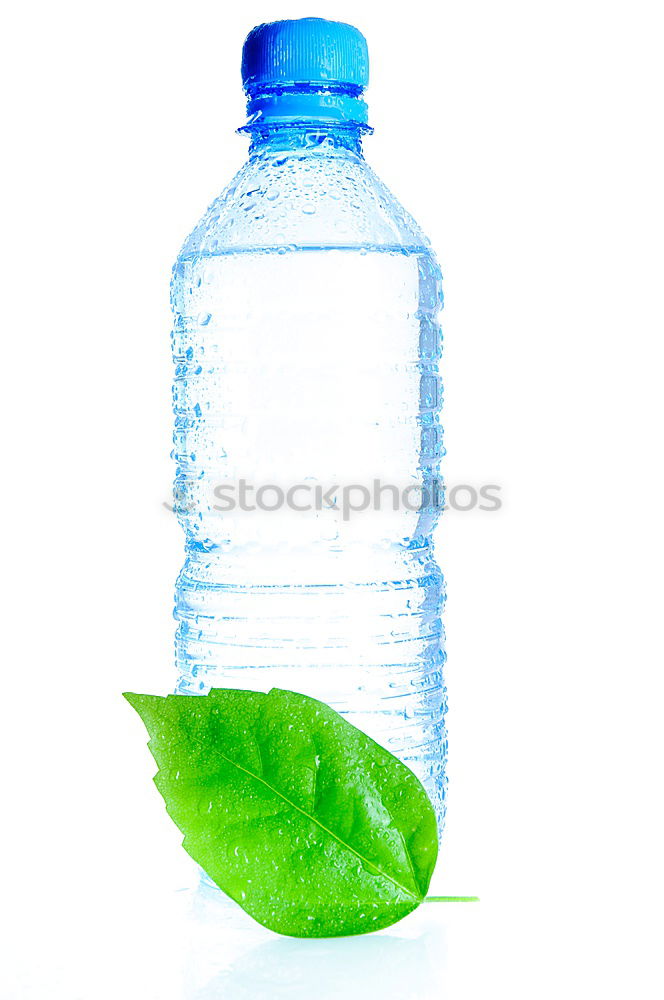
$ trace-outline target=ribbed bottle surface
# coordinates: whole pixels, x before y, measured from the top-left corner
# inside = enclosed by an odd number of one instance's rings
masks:
[[[357,154],[343,144],[311,145],[306,140],[291,149],[259,151],[211,208],[182,251],[173,275],[176,504],[188,548],[176,591],[178,691],[196,694],[221,685],[266,691],[275,686],[302,692],[326,701],[403,760],[422,778],[443,826],[445,756],[442,607],[443,580],[432,551],[433,504],[395,503],[394,494],[436,480],[442,447],[440,424],[440,271],[422,235]],[[352,488],[355,508],[371,493],[366,509],[345,511],[341,493]],[[240,483],[245,483],[244,509],[239,509]],[[318,507],[318,492],[335,503]],[[376,510],[376,483],[382,489]]]

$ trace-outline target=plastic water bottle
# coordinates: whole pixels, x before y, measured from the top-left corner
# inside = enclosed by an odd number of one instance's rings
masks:
[[[440,504],[438,478],[441,443],[439,378],[441,285],[439,268],[425,236],[365,162],[361,142],[369,130],[363,92],[369,78],[365,37],[350,25],[308,18],[257,26],[246,39],[241,67],[248,106],[249,159],[189,236],[175,265],[172,286],[176,482],[176,510],[186,536],[186,558],[176,589],[178,691],[197,695],[217,686],[267,691],[274,686],[309,694],[328,703],[407,763],[426,785],[443,828],[446,756],[442,575],[434,559],[432,533]]]

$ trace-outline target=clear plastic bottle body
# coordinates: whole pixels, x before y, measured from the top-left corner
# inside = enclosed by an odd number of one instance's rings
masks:
[[[328,702],[407,763],[422,778],[443,821],[446,758],[442,575],[433,557],[432,533],[437,513],[436,485],[442,448],[439,380],[441,284],[439,268],[423,234],[367,166],[360,149],[360,129],[349,125],[314,129],[281,125],[254,129],[250,159],[190,236],[175,265],[172,288],[174,318],[176,507],[186,538],[186,560],[176,585],[178,691],[197,694],[219,685],[266,691],[275,686],[300,691]]]

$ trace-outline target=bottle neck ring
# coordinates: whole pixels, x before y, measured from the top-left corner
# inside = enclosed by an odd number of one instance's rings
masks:
[[[279,119],[265,120],[260,119],[237,130],[241,134],[248,134],[251,139],[249,153],[250,157],[278,154],[341,156],[347,155],[362,156],[362,139],[365,134],[373,132],[368,125],[346,122],[331,122],[320,119],[316,120]]]

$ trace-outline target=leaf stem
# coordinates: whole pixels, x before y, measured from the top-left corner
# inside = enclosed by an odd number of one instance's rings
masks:
[[[422,901],[425,902],[479,902],[479,897],[475,896],[428,896]]]

